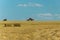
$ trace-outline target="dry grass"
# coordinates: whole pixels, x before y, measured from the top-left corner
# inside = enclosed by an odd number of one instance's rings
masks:
[[[23,22],[7,22],[9,21],[5,22],[1,21],[3,22],[0,22],[0,40],[60,40],[60,22],[30,22],[32,21],[29,22],[25,22],[27,21]],[[1,25],[5,23],[8,23],[6,24],[11,23],[9,24],[13,23],[11,24],[16,23],[20,23],[21,25],[21,27],[4,27]]]

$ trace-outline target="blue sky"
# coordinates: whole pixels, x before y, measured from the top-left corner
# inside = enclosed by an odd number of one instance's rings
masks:
[[[60,0],[0,0],[0,19],[4,19],[7,18],[9,20],[26,20],[26,19],[31,17],[32,18],[36,20],[60,20]]]

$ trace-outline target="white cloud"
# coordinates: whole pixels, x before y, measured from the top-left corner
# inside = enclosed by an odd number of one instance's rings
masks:
[[[55,14],[55,17],[60,18],[60,14]]]
[[[28,5],[26,4],[18,4],[18,6],[21,6],[26,7]]]
[[[43,7],[43,5],[41,4],[36,3],[35,6],[39,7]]]
[[[54,16],[50,13],[41,13],[43,14],[38,14],[38,16],[45,17],[50,17]]]
[[[55,14],[55,16],[60,16],[60,14]]]
[[[39,13],[41,14],[37,14],[37,18],[38,17],[45,19],[49,19],[60,18],[60,14],[56,14],[48,13]]]
[[[37,13],[37,17],[41,19],[46,19],[47,20],[54,19],[53,15],[54,16],[52,13],[39,13],[38,15]]]
[[[25,4],[18,4],[18,6],[25,7],[43,7],[43,5],[38,3],[27,3]]]

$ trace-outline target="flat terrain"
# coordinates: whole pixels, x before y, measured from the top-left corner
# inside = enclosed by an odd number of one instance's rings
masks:
[[[60,22],[51,22],[53,21],[49,22],[48,20],[48,22],[44,22],[32,21],[18,21],[20,22],[14,21],[5,21],[7,22],[0,21],[0,40],[60,40]],[[20,24],[20,28],[19,26],[15,27],[16,26],[10,26],[13,25],[16,23],[16,24]],[[11,25],[3,26],[6,24],[10,24]]]

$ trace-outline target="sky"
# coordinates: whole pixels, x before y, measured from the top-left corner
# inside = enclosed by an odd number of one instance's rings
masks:
[[[25,20],[29,18],[32,18],[36,20],[60,20],[60,0],[0,0],[0,20],[4,19],[13,20]]]

